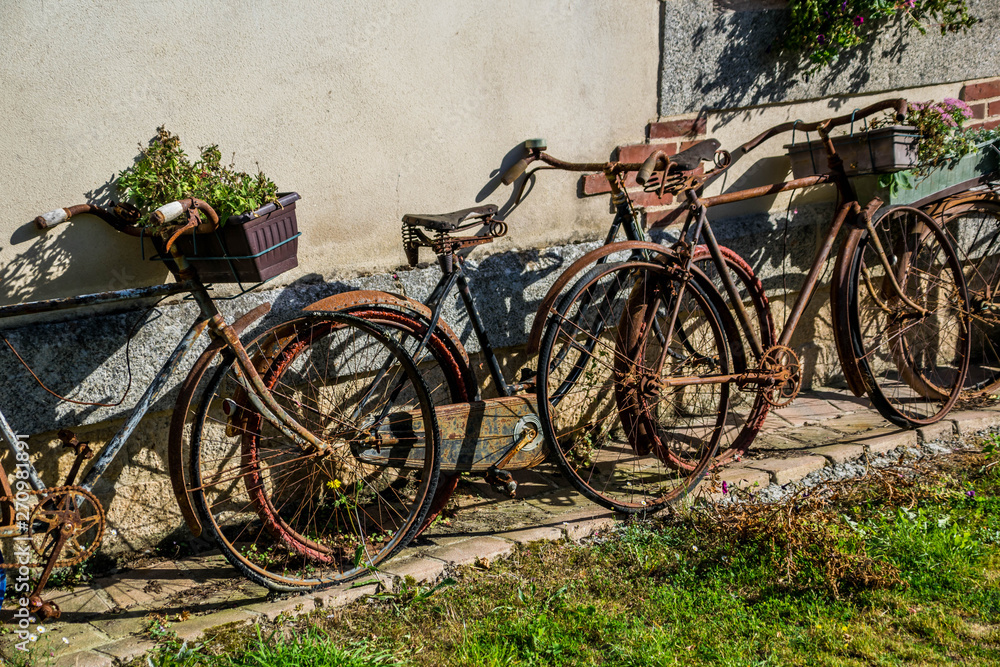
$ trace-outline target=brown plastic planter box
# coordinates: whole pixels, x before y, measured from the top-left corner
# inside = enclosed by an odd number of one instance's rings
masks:
[[[295,207],[295,202],[301,197],[296,193],[279,193],[278,200],[279,205],[268,204],[254,212],[230,217],[224,226],[216,233],[181,236],[176,243],[179,249],[192,264],[203,282],[227,283],[255,283],[265,281],[297,266],[298,234]]]
[[[851,135],[836,136],[832,140],[837,154],[843,159],[846,173],[850,176],[874,173],[889,173],[914,167],[917,162],[917,144],[920,135],[915,127],[896,125]],[[814,175],[830,173],[826,152],[820,139],[806,143],[785,145],[785,148],[791,160],[793,178],[801,178]]]

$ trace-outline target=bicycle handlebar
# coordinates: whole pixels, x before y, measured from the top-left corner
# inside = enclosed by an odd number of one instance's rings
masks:
[[[641,185],[645,185],[659,166],[661,160],[665,169],[669,163],[669,159],[665,153],[661,150],[657,150],[650,154],[643,163],[637,173],[636,178],[636,182]]]
[[[529,164],[527,159],[522,158],[506,170],[501,177],[501,182],[505,185],[510,185],[523,174]]]
[[[217,214],[207,202],[193,198],[168,203],[159,208],[150,215],[152,224],[159,228],[160,234],[165,238],[169,237],[166,244],[167,251],[177,238],[184,233],[203,232],[211,232],[218,228],[219,219]],[[75,215],[90,214],[100,218],[118,231],[137,237],[149,233],[141,227],[131,224],[130,219],[138,217],[138,212],[125,205],[115,205],[111,210],[91,204],[82,204],[54,210],[36,217],[33,222],[38,230],[45,230],[68,221]],[[165,223],[176,220],[192,209],[203,212],[207,218],[204,222],[196,216],[183,225],[164,227]]]
[[[36,217],[33,222],[38,230],[45,230],[67,221],[75,215],[90,214],[100,218],[118,231],[134,236],[140,236],[143,232],[142,228],[132,225],[124,215],[125,208],[117,206],[110,210],[91,204],[82,204],[54,210]]]
[[[745,154],[760,144],[776,135],[793,130],[812,131],[820,130],[824,132],[834,127],[866,117],[887,109],[895,108],[897,120],[902,121],[905,116],[908,101],[903,97],[879,102],[848,114],[810,123],[802,123],[798,121],[787,122],[774,127],[764,132],[740,147]]]
[[[160,226],[177,219],[191,209],[196,209],[206,214],[209,221],[201,225],[210,225],[211,229],[201,231],[214,231],[218,226],[219,220],[218,215],[212,207],[207,202],[194,198],[188,198],[167,203],[157,209],[150,215],[151,221],[154,226]]]
[[[546,147],[544,141],[535,139],[526,141],[524,145],[529,154],[507,169],[500,178],[503,183],[508,186],[523,175],[530,164],[535,161],[543,162],[552,168],[568,171],[618,173],[636,171],[636,182],[643,186],[656,170],[671,162],[664,152],[658,150],[651,154],[642,164],[618,162],[584,163],[573,163],[559,160],[544,152]],[[879,102],[847,114],[809,123],[802,123],[798,121],[787,122],[774,127],[762,133],[736,149],[741,155],[733,155],[731,161],[723,168],[716,170],[702,184],[706,183],[725,170],[737,159],[768,139],[782,133],[797,129],[805,131],[820,131],[824,133],[830,129],[874,114],[887,109],[895,109],[898,122],[905,117],[907,102],[903,97]]]

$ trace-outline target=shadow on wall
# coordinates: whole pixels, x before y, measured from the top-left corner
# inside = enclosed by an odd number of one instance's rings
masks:
[[[8,242],[18,250],[16,256],[0,268],[0,303],[16,303],[43,298],[48,294],[79,294],[78,285],[98,283],[99,287],[90,291],[108,291],[163,283],[169,273],[161,262],[147,261],[155,254],[151,242],[143,240],[142,247],[137,239],[118,232],[97,217],[81,215],[53,229],[41,231],[34,226],[33,221],[27,221],[15,230]],[[80,198],[87,203],[108,207],[113,203],[116,192],[113,178]],[[101,266],[107,281],[103,284],[91,274],[93,263],[73,259],[88,257],[107,258]]]
[[[834,95],[841,96],[881,89],[893,78],[891,74],[916,48],[909,40],[911,31],[903,19],[896,19],[883,29],[878,37],[847,51],[845,57],[810,75],[811,62],[779,53],[774,43],[786,28],[787,10],[774,8],[774,2],[742,0],[716,0],[711,9],[707,9],[703,0],[683,0],[664,4],[663,35],[663,54],[660,113],[667,116],[701,109],[724,110]]]

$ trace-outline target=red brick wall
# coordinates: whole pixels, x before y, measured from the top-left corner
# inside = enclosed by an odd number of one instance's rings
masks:
[[[968,103],[973,112],[973,120],[969,127],[974,128],[994,129],[1000,126],[1000,78],[993,79],[963,86],[961,99]]]
[[[623,162],[641,163],[653,152],[661,150],[668,155],[673,155],[706,138],[706,117],[700,116],[696,118],[668,120],[650,123],[647,127],[647,143],[626,145],[617,147],[613,159]],[[667,192],[661,199],[656,192],[648,192],[636,183],[634,171],[627,176],[626,187],[635,206],[640,209],[653,209],[645,211],[645,225],[649,227],[666,215],[671,210],[663,208],[673,204],[673,196]],[[584,185],[583,190],[585,195],[605,194],[611,191],[605,175],[599,173],[583,177]]]

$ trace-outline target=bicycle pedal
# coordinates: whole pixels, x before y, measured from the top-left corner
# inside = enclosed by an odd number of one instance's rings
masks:
[[[10,538],[19,536],[25,533],[25,529],[19,524],[8,525],[0,526],[0,538]]]
[[[516,495],[517,483],[507,471],[491,467],[484,473],[484,479],[496,492],[512,498]]]

